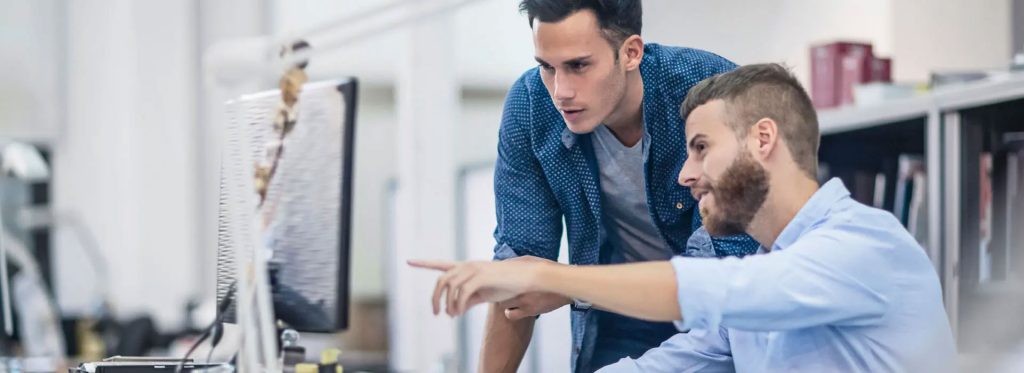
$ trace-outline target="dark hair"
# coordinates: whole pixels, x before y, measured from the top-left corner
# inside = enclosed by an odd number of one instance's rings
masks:
[[[817,155],[819,143],[819,129],[816,112],[808,95],[799,82],[786,67],[775,63],[740,66],[734,70],[711,77],[700,82],[690,89],[681,107],[681,114],[684,121],[696,107],[717,99],[724,100],[728,124],[739,137],[745,136],[750,127],[762,118],[770,118],[776,122],[782,137],[800,168],[813,178],[817,176]]]
[[[609,43],[615,48],[619,47],[623,41],[633,35],[640,35],[642,26],[642,9],[640,0],[521,0],[519,7],[520,11],[526,13],[531,27],[536,19],[542,22],[558,22],[575,13],[582,10],[592,10],[595,14],[600,27]]]

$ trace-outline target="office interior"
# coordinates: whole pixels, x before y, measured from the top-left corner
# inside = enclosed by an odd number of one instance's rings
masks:
[[[395,372],[473,372],[477,363],[485,313],[482,306],[459,318],[432,315],[429,301],[437,275],[407,268],[407,259],[491,260],[495,217],[492,179],[503,102],[510,85],[526,70],[535,67],[531,29],[513,0],[232,0],[130,1],[6,0],[0,4],[0,141],[5,170],[0,179],[4,245],[29,255],[8,254],[21,270],[37,274],[37,298],[12,297],[16,322],[35,312],[55,325],[18,330],[5,338],[3,364],[30,364],[57,369],[116,355],[181,357],[215,319],[224,283],[218,283],[218,211],[231,116],[225,102],[277,88],[283,70],[273,48],[301,39],[313,46],[305,70],[311,83],[357,78],[352,144],[347,245],[346,324],[342,330],[300,333],[307,360],[317,361],[321,351],[340,349],[339,361],[348,371]],[[840,90],[817,110],[822,131],[820,177],[841,177],[858,201],[891,211],[921,243],[941,280],[945,305],[956,338],[960,371],[1024,371],[1024,286],[1016,279],[1024,260],[1024,137],[1024,0],[904,0],[824,1],[802,0],[645,0],[642,36],[646,42],[706,49],[740,64],[771,62],[786,63],[808,90],[816,90],[814,61],[817,48],[868,44],[873,62],[885,63],[884,74],[840,87],[840,76],[820,90]],[[541,318],[519,372],[562,372],[570,370],[569,313],[563,308]],[[212,350],[202,344],[191,354],[197,359],[230,360],[239,347],[231,341],[243,329],[229,322],[223,329],[223,344]],[[23,341],[56,331],[62,348],[56,356],[31,356]]]

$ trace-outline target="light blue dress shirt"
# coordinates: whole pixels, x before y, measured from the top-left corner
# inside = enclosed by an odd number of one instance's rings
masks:
[[[943,304],[939,280],[924,250],[890,213],[863,205],[851,199],[848,191],[838,178],[825,183],[782,231],[769,252],[747,257],[725,259],[674,257],[671,261],[677,277],[678,298],[683,318],[682,327],[693,329],[688,333],[680,333],[637,359],[623,359],[599,372],[719,372],[939,372],[956,370],[956,350]]]

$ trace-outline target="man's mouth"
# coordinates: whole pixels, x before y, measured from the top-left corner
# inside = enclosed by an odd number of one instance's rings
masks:
[[[571,122],[576,120],[584,110],[582,109],[562,109],[562,113],[566,120]]]
[[[712,193],[709,191],[701,191],[703,192],[698,192],[695,197],[697,201],[699,209],[700,208],[705,208],[706,200],[711,199],[706,197],[713,197]]]

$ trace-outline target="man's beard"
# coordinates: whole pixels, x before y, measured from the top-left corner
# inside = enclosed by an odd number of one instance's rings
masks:
[[[705,208],[700,208],[700,213],[706,230],[713,236],[726,236],[744,233],[756,214],[765,202],[769,190],[768,177],[764,168],[752,158],[745,148],[721,176],[717,182],[712,185],[708,182],[703,184],[703,188],[714,194],[714,201],[716,205],[716,211],[712,212]]]

